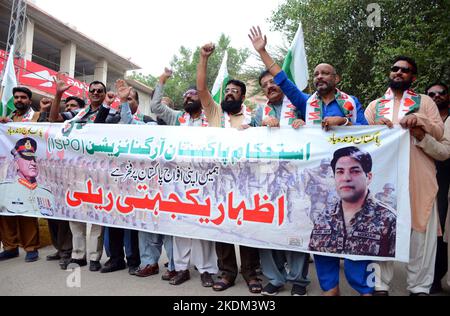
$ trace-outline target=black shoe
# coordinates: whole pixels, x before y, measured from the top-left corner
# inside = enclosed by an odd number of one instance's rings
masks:
[[[68,267],[71,262],[71,259],[69,258],[61,258],[59,261],[59,265],[62,270],[67,270]]]
[[[99,261],[92,261],[91,259],[89,267],[89,271],[94,272],[95,272],[99,271],[102,267]]]
[[[291,295],[294,296],[307,296],[307,294],[306,287],[295,284],[294,284],[291,291]]]
[[[117,271],[126,269],[126,265],[124,261],[116,262],[111,262],[111,260],[109,264],[104,266],[100,271],[102,273],[109,273]]]
[[[47,256],[46,259],[48,261],[56,261],[61,259],[61,258],[58,252],[55,253]]]
[[[12,250],[6,250],[0,253],[0,261],[11,259],[19,256],[19,251],[17,247],[16,249]]]
[[[441,284],[439,283],[433,283],[432,287],[430,289],[430,294],[438,294],[443,292],[443,289]]]
[[[280,289],[284,288],[282,287],[284,286],[274,286],[273,284],[269,283],[262,289],[261,294],[264,296],[274,296],[278,294]]]
[[[86,266],[87,264],[87,263],[86,259],[71,259],[69,263],[69,265],[78,265],[80,267]]]

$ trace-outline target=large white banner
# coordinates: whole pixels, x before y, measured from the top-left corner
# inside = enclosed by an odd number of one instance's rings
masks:
[[[301,251],[355,259],[394,260],[407,262],[409,254],[410,216],[409,189],[409,133],[399,128],[390,130],[382,127],[347,127],[325,132],[319,128],[281,129],[253,128],[243,131],[232,129],[128,125],[99,125],[25,124],[11,123],[0,125],[0,214],[4,216],[18,215],[72,220],[178,236],[226,242],[261,248]]]

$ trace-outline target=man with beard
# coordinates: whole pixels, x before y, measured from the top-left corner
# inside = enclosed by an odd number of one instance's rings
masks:
[[[226,128],[230,127],[237,128],[248,127],[251,122],[251,117],[244,104],[246,92],[246,85],[242,81],[236,80],[229,80],[226,86],[224,99],[220,105],[216,104],[209,91],[208,90],[206,77],[207,75],[207,67],[208,59],[215,50],[215,46],[211,43],[205,45],[201,48],[200,59],[197,72],[197,83],[200,100],[210,127],[219,127]]]
[[[410,193],[412,222],[410,259],[407,269],[407,279],[408,289],[412,295],[428,295],[433,282],[437,237],[437,207],[435,201],[438,190],[438,184],[436,178],[436,167],[433,159],[429,156],[417,145],[417,141],[412,137],[410,151]],[[385,125],[391,128],[396,124],[400,124],[402,128],[411,130],[412,135],[418,132],[431,135],[440,142],[444,132],[443,123],[437,107],[429,96],[417,94],[410,89],[418,74],[416,62],[410,57],[400,56],[394,59],[389,78],[389,87],[385,96],[370,103],[366,110],[365,115],[370,125]],[[380,266],[381,270],[381,285],[376,288],[378,295],[387,295],[390,283],[393,277],[394,267],[393,262],[381,262]]]
[[[275,84],[273,76],[269,71],[265,70],[260,74],[259,83],[268,101],[266,105],[258,107],[250,125],[254,127],[263,126],[274,127],[287,126],[291,126],[295,129],[297,129],[305,123],[301,118],[301,114],[285,95],[281,90],[279,86]]]
[[[444,130],[444,138],[439,142],[430,135],[425,133],[422,129],[415,129],[413,135],[419,142],[418,146],[422,148],[426,153],[436,160],[437,176],[437,180],[439,188],[437,195],[437,204],[441,231],[445,231],[445,222],[448,215],[448,201],[450,182],[450,120],[448,119],[449,113],[449,101],[450,97],[448,93],[448,87],[441,83],[433,83],[424,92],[434,100],[440,113],[441,118],[445,125]],[[448,269],[448,261],[447,246],[444,241],[443,237],[438,237],[434,279],[430,294],[442,292],[441,280],[445,275]],[[448,235],[449,231],[444,232]]]
[[[201,282],[204,287],[210,287],[214,284],[211,275],[218,272],[216,255],[214,242],[189,238],[173,237],[173,260],[169,260],[169,271],[162,278],[169,281],[171,285],[179,285],[190,279],[189,264],[193,263],[201,274]],[[164,87],[167,81],[172,75],[172,71],[165,67],[164,73],[160,76],[159,83],[155,90],[153,98],[150,107],[152,112],[169,125],[178,126],[195,126],[202,127],[209,126],[205,115],[202,109],[197,90],[193,88],[188,89],[184,95],[183,111],[176,111],[163,103]],[[148,237],[162,237],[165,245],[170,244],[172,237],[154,234],[144,233],[140,236],[140,241],[145,242],[144,234]],[[122,114],[123,119],[129,117],[129,113],[124,113],[124,105],[122,105]],[[157,266],[157,260],[160,258],[154,258],[152,264]]]
[[[209,58],[215,50],[215,46],[211,43],[202,46],[200,54],[200,59],[197,70],[197,84],[199,97],[210,127],[233,128],[249,127],[252,118],[248,114],[243,103],[245,99],[246,87],[243,82],[236,80],[230,80],[226,86],[224,100],[220,106],[216,104],[209,91],[207,85],[207,66]],[[238,269],[234,245],[216,242],[216,247],[219,269],[222,271],[221,280],[214,283],[213,290],[218,291],[223,291],[233,285],[238,273]],[[259,254],[258,249],[248,247],[240,246],[241,266],[241,272],[246,282],[251,293],[260,293],[262,289],[261,283],[257,276],[256,270],[259,266]]]
[[[31,108],[32,102],[32,92],[28,88],[22,87],[13,88],[14,105],[15,109],[8,117],[0,117],[0,123],[17,122],[32,122],[45,121],[46,113],[36,112]]]
[[[38,185],[37,180],[39,172],[36,162],[37,143],[34,139],[27,137],[19,140],[11,152],[14,157],[14,161],[17,171],[17,177],[13,182],[0,183],[0,212],[7,212],[12,214],[25,215],[35,215],[53,216],[54,206],[54,197],[50,191]],[[18,248],[21,244],[27,253],[24,261],[31,262],[38,260],[39,237],[38,222],[36,218],[11,216],[0,217],[0,228],[2,232],[5,251],[0,254],[0,261],[13,258],[19,255]]]
[[[311,96],[300,91],[296,85],[289,80],[286,74],[281,68],[266,51],[267,37],[262,35],[260,28],[253,27],[250,31],[249,37],[255,49],[259,54],[268,71],[274,76],[274,81],[302,115],[307,126],[316,125],[321,125],[326,131],[334,126],[367,125],[364,115],[363,109],[357,98],[349,95],[337,89],[336,86],[340,82],[340,78],[337,74],[335,69],[332,65],[324,63],[317,66],[314,71],[314,85],[316,89],[316,93]]]

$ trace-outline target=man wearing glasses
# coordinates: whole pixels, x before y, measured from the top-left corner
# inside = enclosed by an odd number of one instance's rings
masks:
[[[385,125],[391,128],[396,124],[400,124],[402,128],[409,129],[412,136],[411,140],[410,181],[410,191],[412,226],[410,250],[410,261],[407,267],[407,287],[412,296],[423,295],[428,295],[433,282],[437,237],[437,206],[435,201],[438,190],[438,184],[436,178],[436,169],[434,160],[419,147],[418,140],[415,136],[421,133],[434,137],[437,141],[441,140],[444,131],[443,124],[438,109],[432,99],[428,96],[415,93],[411,88],[412,84],[416,81],[418,72],[416,62],[410,57],[400,56],[394,59],[389,78],[389,88],[383,97],[370,103],[365,112],[366,120],[372,125]],[[381,271],[381,286],[376,286],[376,295],[388,295],[389,285],[393,277],[394,267],[393,262],[380,263]]]
[[[251,115],[247,112],[244,103],[246,92],[246,85],[242,82],[238,80],[229,80],[226,86],[224,99],[219,106],[214,100],[207,87],[207,67],[209,58],[213,53],[216,47],[211,43],[202,46],[200,54],[200,59],[197,70],[197,87],[200,100],[210,127],[230,128],[244,128],[249,126],[251,122]],[[235,248],[233,244],[229,244],[217,242],[216,249],[219,269],[223,272],[220,277],[220,281],[214,282],[213,291],[223,291],[234,285],[235,280],[239,271],[236,258]],[[256,270],[259,266],[259,254],[258,249],[242,246],[240,246],[241,268],[241,272],[246,282],[251,293],[261,293],[262,287],[260,280],[258,279]]]
[[[92,82],[89,86],[89,92],[88,96],[90,103],[88,107],[77,110],[59,113],[61,99],[64,93],[72,87],[65,82],[63,75],[59,73],[55,78],[56,92],[50,111],[50,122],[84,123],[99,123],[106,122],[112,122],[113,115],[109,115],[109,107],[114,101],[115,95],[110,92],[106,93],[106,87],[102,82],[96,81]],[[70,227],[73,237],[73,246],[71,263],[83,266],[87,266],[86,255],[86,224],[78,222],[70,222]],[[100,260],[103,252],[103,227],[98,225],[92,225],[89,242],[89,247],[90,251],[89,256],[90,261],[89,270],[93,272],[101,270]],[[101,111],[104,115],[99,115],[103,102],[107,104],[105,107],[106,111]],[[60,267],[64,268],[65,264]],[[115,122],[119,121],[116,118]]]

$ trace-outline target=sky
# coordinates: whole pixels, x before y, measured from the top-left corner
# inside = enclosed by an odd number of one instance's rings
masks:
[[[138,0],[78,0],[74,1],[60,0],[34,0],[35,4],[58,19],[76,29],[122,56],[142,67],[142,73],[158,76],[170,62],[181,46],[193,49],[209,42],[216,42],[222,32],[231,38],[231,45],[236,48],[248,48],[254,51],[247,35],[251,26],[260,25],[263,31],[267,34],[269,45],[283,45],[286,41],[280,32],[271,32],[268,20],[273,12],[283,0],[229,0],[225,1],[211,0],[162,0],[158,1]],[[247,63],[256,64],[255,60],[251,58]]]

